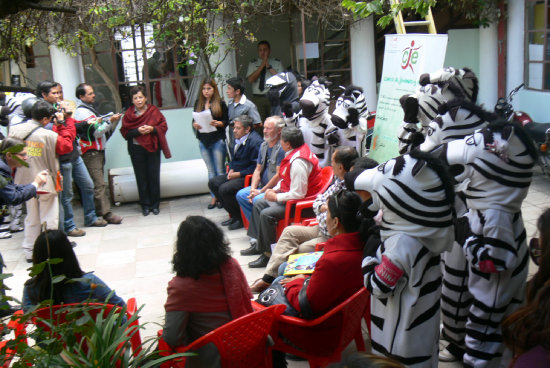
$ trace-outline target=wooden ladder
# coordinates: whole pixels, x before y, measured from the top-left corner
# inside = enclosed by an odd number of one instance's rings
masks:
[[[428,12],[424,20],[414,21],[410,21],[404,22],[402,13],[400,10],[394,18],[395,27],[398,34],[406,34],[406,26],[427,26],[428,30],[428,33],[433,34],[437,34],[435,24],[432,13],[431,8],[429,8]],[[399,5],[399,0],[391,0],[392,5]]]

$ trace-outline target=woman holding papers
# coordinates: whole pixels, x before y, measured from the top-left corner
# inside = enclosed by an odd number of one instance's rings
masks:
[[[207,78],[202,81],[201,88],[201,93],[194,109],[192,126],[195,130],[203,160],[204,160],[208,170],[208,179],[225,173],[224,167],[226,150],[225,135],[225,129],[228,124],[228,110],[226,104],[221,99],[217,85],[214,79]],[[208,206],[209,210],[216,206],[217,200],[211,192],[212,197],[211,202]],[[217,207],[222,208],[219,202]]]
[[[147,98],[145,94],[145,88],[141,86],[135,86],[130,90],[133,106],[127,109],[122,121],[121,133],[128,143],[128,151],[130,155],[138,187],[139,201],[142,208],[143,216],[147,216],[151,211],[154,215],[159,215],[160,193],[160,153],[161,149],[167,159],[171,157],[171,155],[166,138],[167,124],[165,118],[158,108],[147,103]]]

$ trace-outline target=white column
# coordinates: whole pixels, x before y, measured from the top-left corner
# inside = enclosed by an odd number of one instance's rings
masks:
[[[525,31],[524,27],[525,5],[523,0],[516,0],[512,1],[508,1],[507,22],[507,50],[506,91],[509,92],[524,81],[524,37]],[[518,99],[514,99],[513,103],[514,108],[518,108]]]
[[[492,24],[490,27],[484,28],[480,28],[479,37],[479,56],[479,85],[478,104],[484,104],[487,110],[492,110],[498,98],[498,28],[496,24]]]
[[[222,98],[224,97],[226,88],[225,81],[226,80],[237,75],[236,55],[234,49],[229,50],[230,46],[230,39],[229,41],[226,36],[216,40],[219,44],[219,48],[217,52],[210,56],[210,63],[213,69],[219,64],[216,71],[221,77],[217,78],[218,86],[221,87],[220,92],[222,94]],[[214,30],[224,26],[224,20],[219,16],[215,16],[213,23]]]
[[[53,74],[53,80],[61,84],[63,88],[64,95],[64,99],[76,101],[75,91],[77,85],[84,82],[83,70],[80,55],[72,56],[66,52],[54,46],[50,46],[50,55]]]
[[[368,17],[352,24],[350,28],[351,68],[351,79],[353,84],[363,88],[367,104],[368,110],[375,110],[377,105],[375,45],[375,32],[373,16]]]

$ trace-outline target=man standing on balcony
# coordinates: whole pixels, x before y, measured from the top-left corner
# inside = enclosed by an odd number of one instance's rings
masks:
[[[270,58],[271,49],[270,42],[263,40],[258,43],[258,58],[251,61],[249,64],[247,72],[247,79],[252,85],[253,99],[258,109],[263,122],[270,114],[271,106],[266,96],[267,92],[269,89],[265,84],[266,80],[270,77],[284,70],[282,64],[279,59],[274,58]]]
[[[121,117],[121,114],[114,114],[107,118],[101,119],[99,114],[94,107],[95,97],[95,93],[93,87],[85,83],[77,85],[76,92],[76,96],[78,100],[74,116],[76,128],[83,160],[93,182],[94,188],[94,199],[97,216],[102,216],[104,220],[111,224],[120,224],[122,221],[122,217],[112,213],[107,187],[104,178],[105,152],[105,145],[115,128]]]
[[[280,181],[274,188],[266,190],[264,198],[257,200],[253,206],[252,215],[247,235],[252,238],[257,239],[257,251],[261,254],[258,259],[249,263],[249,267],[254,268],[266,267],[271,255],[271,244],[276,243],[276,230],[278,221],[285,217],[285,203],[290,200],[301,199],[319,192],[323,184],[321,172],[317,157],[313,154],[305,143],[301,130],[295,127],[284,127],[281,134],[281,147],[286,152],[285,157],[281,162],[279,171]]]

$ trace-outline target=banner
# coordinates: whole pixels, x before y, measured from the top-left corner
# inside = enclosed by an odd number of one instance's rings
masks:
[[[421,74],[435,71],[443,67],[447,42],[447,35],[421,34],[393,34],[385,36],[385,48],[382,75],[376,113],[376,119],[369,156],[381,163],[398,156],[398,141],[397,136],[398,130],[403,121],[404,113],[399,101],[402,95],[415,93],[418,86],[418,81]]]

